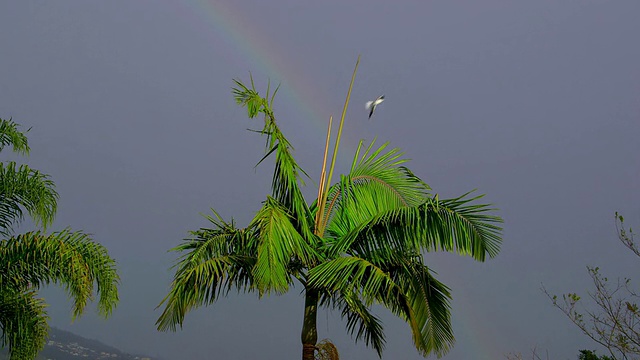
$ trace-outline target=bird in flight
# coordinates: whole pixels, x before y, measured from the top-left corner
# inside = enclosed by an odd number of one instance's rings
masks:
[[[366,110],[370,110],[369,115],[369,119],[370,119],[374,112],[377,106],[384,101],[384,95],[382,95],[375,99],[376,100],[366,102],[365,106]]]

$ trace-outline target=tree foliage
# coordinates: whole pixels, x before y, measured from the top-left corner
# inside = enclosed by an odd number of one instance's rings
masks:
[[[614,360],[614,359],[610,357],[605,355],[599,356],[597,355],[595,349],[594,351],[588,350],[580,350],[580,353],[578,357],[578,360]]]
[[[58,195],[49,176],[31,168],[27,165],[18,165],[14,162],[2,162],[0,168],[0,345],[8,347],[11,360],[34,359],[46,340],[48,329],[46,307],[44,300],[38,297],[38,290],[41,286],[53,283],[62,285],[73,300],[73,318],[80,316],[89,301],[93,300],[95,292],[98,296],[98,312],[104,316],[110,315],[118,301],[117,285],[119,281],[114,262],[103,246],[94,242],[88,234],[68,229],[50,233],[45,232],[47,226],[52,223],[57,207]],[[28,154],[30,150],[26,135],[19,130],[19,126],[11,120],[0,119],[0,150],[11,145],[15,153]],[[15,227],[27,215],[44,229],[15,235]]]
[[[303,359],[310,359],[328,349],[317,344],[316,316],[318,308],[332,308],[340,311],[349,331],[357,341],[363,341],[381,356],[386,339],[381,321],[370,308],[377,303],[406,321],[411,330],[416,349],[423,355],[446,353],[454,342],[450,311],[451,290],[435,278],[434,273],[425,262],[423,252],[440,251],[456,252],[481,261],[497,255],[501,239],[501,218],[491,214],[495,210],[491,205],[478,203],[482,196],[469,193],[450,199],[439,199],[424,182],[405,166],[407,162],[401,151],[384,144],[376,146],[375,141],[366,146],[360,141],[349,173],[324,190],[324,166],[318,198],[309,203],[304,197],[301,188],[306,175],[293,156],[293,147],[278,126],[272,109],[273,95],[268,88],[265,98],[259,95],[252,80],[249,87],[236,79],[233,91],[236,102],[247,109],[249,118],[263,117],[263,128],[256,131],[266,137],[265,155],[259,163],[272,155],[275,159],[271,190],[247,227],[238,227],[233,219],[226,221],[215,210],[208,218],[209,226],[191,232],[191,236],[172,250],[180,254],[169,293],[160,304],[164,309],[157,322],[158,330],[174,330],[183,325],[186,313],[197,307],[211,304],[232,290],[255,293],[259,296],[287,293],[294,285],[302,286],[305,299],[304,323],[302,333]],[[340,127],[348,104],[349,91]],[[333,165],[329,171],[329,182],[333,169]]]
[[[549,360],[548,351],[544,359],[539,353],[537,349],[533,347],[530,357],[526,357],[519,353],[511,353],[506,355],[505,358],[508,360],[523,360],[527,359],[536,360]],[[605,355],[599,356],[597,355],[595,350],[580,350],[577,360],[613,360],[615,359]]]
[[[629,359],[640,359],[640,312],[638,307],[639,299],[638,292],[632,286],[631,279],[626,278],[611,280],[602,274],[599,267],[588,266],[587,271],[592,280],[594,288],[587,294],[592,303],[585,305],[581,296],[576,293],[568,293],[561,296],[551,295],[544,287],[543,290],[551,300],[554,306],[559,309],[586,335],[609,351],[610,356],[601,358],[606,360]],[[626,228],[624,224],[624,218],[616,212],[615,217],[618,239],[631,251],[640,258],[640,252],[634,238],[635,234],[631,228]],[[584,353],[585,359],[591,359],[592,354]]]

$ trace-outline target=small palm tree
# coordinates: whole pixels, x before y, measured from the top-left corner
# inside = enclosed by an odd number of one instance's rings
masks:
[[[423,252],[442,250],[468,255],[479,261],[497,255],[501,238],[500,218],[489,214],[492,207],[473,203],[482,196],[472,197],[468,194],[452,199],[439,199],[424,182],[403,165],[407,162],[398,149],[387,149],[387,143],[376,148],[374,142],[365,148],[361,142],[356,152],[350,172],[325,190],[325,183],[330,181],[342,126],[353,82],[352,77],[327,182],[323,168],[317,199],[310,204],[304,199],[300,187],[304,173],[293,158],[291,145],[277,126],[268,89],[264,98],[258,94],[252,80],[250,88],[238,81],[234,90],[236,101],[247,108],[249,118],[264,114],[264,127],[259,132],[267,137],[267,156],[275,153],[275,167],[272,183],[272,191],[247,227],[238,228],[233,220],[225,222],[215,210],[208,218],[213,227],[192,231],[192,236],[173,250],[182,254],[175,266],[176,271],[170,292],[161,303],[165,308],[157,322],[158,330],[175,330],[183,325],[185,314],[193,308],[211,304],[232,289],[263,294],[284,294],[297,282],[304,290],[305,304],[302,334],[303,360],[314,360],[318,340],[316,322],[318,307],[339,309],[351,334],[382,354],[385,338],[381,321],[371,310],[372,304],[381,304],[406,321],[411,328],[416,349],[423,355],[447,353],[454,341],[450,317],[450,293],[448,288],[436,279],[424,261]],[[328,133],[325,151],[325,165],[329,141]]]
[[[92,241],[88,234],[67,229],[59,232],[50,233],[35,231],[14,235],[14,227],[25,217],[25,213],[43,228],[50,225],[56,212],[58,195],[49,177],[25,165],[18,166],[15,162],[0,163],[0,346],[8,346],[11,360],[34,359],[44,345],[48,332],[47,316],[44,300],[37,297],[40,286],[55,282],[63,286],[74,300],[73,318],[81,315],[88,301],[92,300],[94,291],[99,295],[98,310],[103,316],[109,316],[118,301],[117,285],[119,281],[114,262],[103,246]],[[28,155],[29,148],[26,136],[12,120],[0,119],[0,151],[10,144],[15,152]]]

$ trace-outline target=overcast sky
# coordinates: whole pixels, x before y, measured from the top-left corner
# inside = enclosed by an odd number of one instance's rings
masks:
[[[191,231],[207,224],[200,214],[212,208],[246,226],[269,191],[272,161],[253,169],[263,154],[263,138],[244,129],[260,125],[249,121],[230,95],[233,77],[248,81],[250,71],[263,92],[268,79],[281,86],[274,111],[303,168],[315,179],[319,177],[327,119],[339,115],[357,56],[362,56],[345,127],[338,171],[345,172],[359,139],[386,141],[406,151],[410,168],[444,198],[478,188],[505,218],[504,244],[498,257],[483,263],[449,254],[428,254],[426,261],[452,290],[456,346],[444,359],[499,359],[510,351],[527,353],[533,346],[548,350],[551,359],[575,359],[579,349],[596,349],[540,292],[541,283],[554,293],[573,291],[585,294],[590,285],[585,265],[598,265],[607,276],[636,276],[639,262],[616,240],[613,212],[622,211],[630,225],[640,227],[640,2],[636,0],[436,1],[243,1],[221,0],[55,1],[7,0],[0,2],[0,115],[31,128],[29,164],[51,175],[61,196],[55,230],[68,226],[90,232],[117,259],[122,280],[120,305],[108,321],[90,312],[71,325],[70,304],[61,290],[46,290],[52,325],[112,344],[128,352],[160,355],[168,360],[299,358],[303,303],[298,288],[285,296],[257,300],[255,295],[235,294],[187,315],[183,331],[159,334],[153,324],[161,312],[154,309],[168,291],[175,254],[166,253]],[[376,353],[351,340],[338,313],[319,313],[319,337],[333,339],[343,359],[373,359]],[[381,309],[388,341],[384,359],[420,359],[405,323]],[[363,104],[381,94],[387,98],[369,121]],[[305,193],[315,194],[312,181]]]

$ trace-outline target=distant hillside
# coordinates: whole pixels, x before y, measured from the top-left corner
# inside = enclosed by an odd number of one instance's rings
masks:
[[[51,328],[49,334],[49,340],[39,355],[37,360],[100,360],[108,359],[119,360],[162,360],[157,357],[153,357],[144,355],[133,355],[125,353],[115,348],[102,343],[99,341],[85,338],[67,331],[55,328]],[[3,349],[0,355],[0,360],[4,360],[8,359],[7,351]]]

